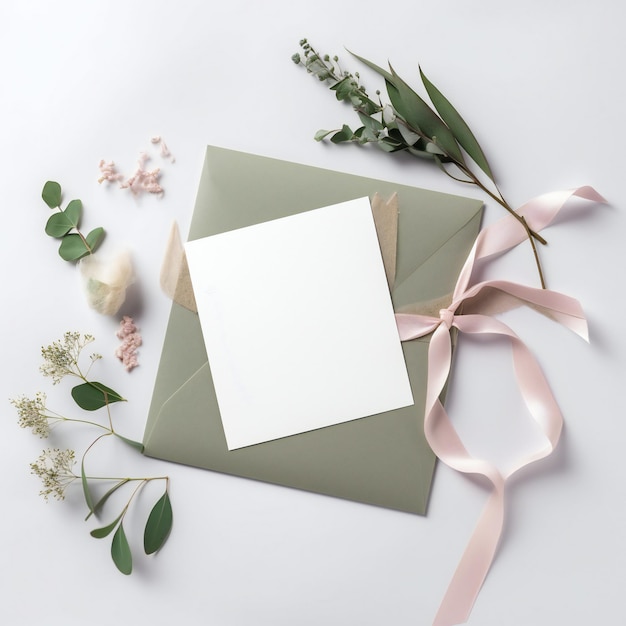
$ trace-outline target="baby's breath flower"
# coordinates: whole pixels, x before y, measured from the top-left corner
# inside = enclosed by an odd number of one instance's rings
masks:
[[[34,398],[30,399],[24,396],[10,400],[17,410],[19,419],[19,426],[23,428],[31,428],[33,433],[37,435],[41,438],[47,438],[49,433],[49,424],[45,406],[46,396],[43,392],[37,392]]]
[[[75,461],[75,455],[74,450],[46,449],[38,458],[34,463],[31,463],[31,472],[41,478],[43,485],[43,489],[39,492],[47,501],[51,495],[58,500],[63,500],[65,497],[65,490],[70,483],[78,477],[71,471]]]
[[[56,341],[46,347],[42,347],[41,351],[44,363],[39,367],[44,376],[53,378],[53,384],[58,384],[65,376],[70,375],[76,376],[80,378],[85,378],[79,368],[78,361],[82,349],[88,344],[94,341],[94,336],[87,334],[82,335],[77,332],[66,332],[61,340]],[[92,354],[90,358],[92,362],[102,357],[97,354]]]

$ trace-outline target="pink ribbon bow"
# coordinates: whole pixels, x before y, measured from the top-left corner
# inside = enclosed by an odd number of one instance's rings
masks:
[[[563,421],[561,412],[537,361],[512,329],[497,319],[480,313],[481,303],[488,299],[490,305],[513,299],[519,303],[532,306],[587,340],[587,324],[580,304],[572,298],[556,292],[499,280],[487,281],[470,286],[472,271],[477,263],[514,247],[526,238],[526,233],[514,217],[509,215],[484,229],[477,239],[460,274],[450,305],[439,312],[439,317],[411,314],[395,314],[402,342],[431,334],[428,358],[428,377],[424,426],[426,438],[437,457],[458,472],[484,475],[493,486],[485,507],[446,592],[434,621],[434,626],[450,626],[466,622],[495,555],[504,521],[504,492],[507,479],[521,468],[550,454],[558,443]],[[472,457],[467,451],[439,399],[449,374],[451,363],[451,344],[450,331],[453,326],[463,333],[479,334],[495,334],[507,337],[511,344],[515,373],[520,390],[530,413],[545,435],[546,443],[542,448],[520,460],[508,473],[503,474],[489,462]],[[607,202],[593,188],[586,186],[571,190],[548,193],[532,200],[517,210],[536,233],[550,224],[569,199],[575,196],[594,202]]]

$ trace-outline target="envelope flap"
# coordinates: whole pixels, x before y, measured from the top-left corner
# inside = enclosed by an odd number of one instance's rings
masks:
[[[407,231],[399,242],[410,259],[399,259],[397,280],[402,280],[481,212],[482,201],[407,186],[393,183],[249,154],[209,146],[202,178],[207,181],[201,187],[197,203],[209,207],[225,205],[238,207],[236,212],[215,210],[195,211],[191,226],[189,239],[194,239],[235,229],[367,195],[371,197],[377,192],[386,198],[397,192],[399,197],[400,221],[407,221]],[[419,228],[412,229],[416,222]]]

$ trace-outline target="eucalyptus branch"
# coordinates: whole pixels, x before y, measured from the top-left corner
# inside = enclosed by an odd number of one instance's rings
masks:
[[[62,192],[59,183],[52,181],[46,181],[42,191],[42,198],[49,208],[58,210],[58,213],[53,214],[48,220],[45,227],[45,232],[51,237],[61,240],[59,254],[65,261],[75,261],[94,252],[101,242],[104,235],[104,229],[99,227],[89,232],[85,237],[79,229],[82,212],[82,202],[77,199],[70,201],[65,209],[61,209]]]
[[[359,85],[357,72],[353,75],[345,70],[340,78],[329,64],[330,57],[326,54],[323,58],[304,38],[300,43],[303,55],[296,53],[291,57],[295,63],[304,67],[321,81],[329,83],[337,98],[350,104],[358,115],[362,125],[353,131],[346,123],[339,129],[318,131],[315,135],[317,141],[328,139],[333,143],[354,142],[359,144],[374,143],[386,152],[406,151],[413,156],[433,160],[445,174],[456,181],[474,185],[503,208],[519,222],[530,242],[541,285],[545,289],[544,276],[535,242],[546,244],[546,240],[529,226],[525,219],[508,204],[499,188],[485,156],[473,133],[458,112],[439,90],[433,85],[420,69],[420,77],[433,106],[426,103],[395,71],[390,65],[388,71],[357,55],[352,55],[384,78],[390,103],[384,106],[377,90],[380,104],[373,103],[363,87]],[[489,188],[474,169],[468,164],[467,157],[492,183],[493,189]],[[463,179],[454,175],[444,166],[450,162],[468,179]],[[338,65],[338,58],[333,56],[333,61]]]

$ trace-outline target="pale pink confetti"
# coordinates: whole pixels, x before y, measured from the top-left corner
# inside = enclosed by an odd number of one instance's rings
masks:
[[[145,191],[156,194],[162,194],[163,190],[158,181],[160,174],[160,168],[149,171],[144,168],[146,161],[150,159],[146,154],[142,152],[139,157],[137,171],[121,185],[121,188],[129,188],[133,193],[137,193],[141,191]]]
[[[174,158],[166,144],[160,136],[155,136],[151,138],[151,143],[160,145],[160,153],[163,158],[169,158],[173,164],[175,162],[175,158]]]
[[[121,346],[115,351],[115,356],[121,360],[126,370],[130,372],[134,367],[138,366],[137,355],[137,348],[142,345],[142,338],[133,320],[130,316],[124,316],[120,322],[120,328],[115,335],[122,341]]]
[[[100,160],[99,166],[102,176],[98,179],[98,183],[102,183],[103,181],[114,182],[124,179],[123,178],[122,174],[118,173],[116,169],[113,161],[107,163],[104,160]]]

